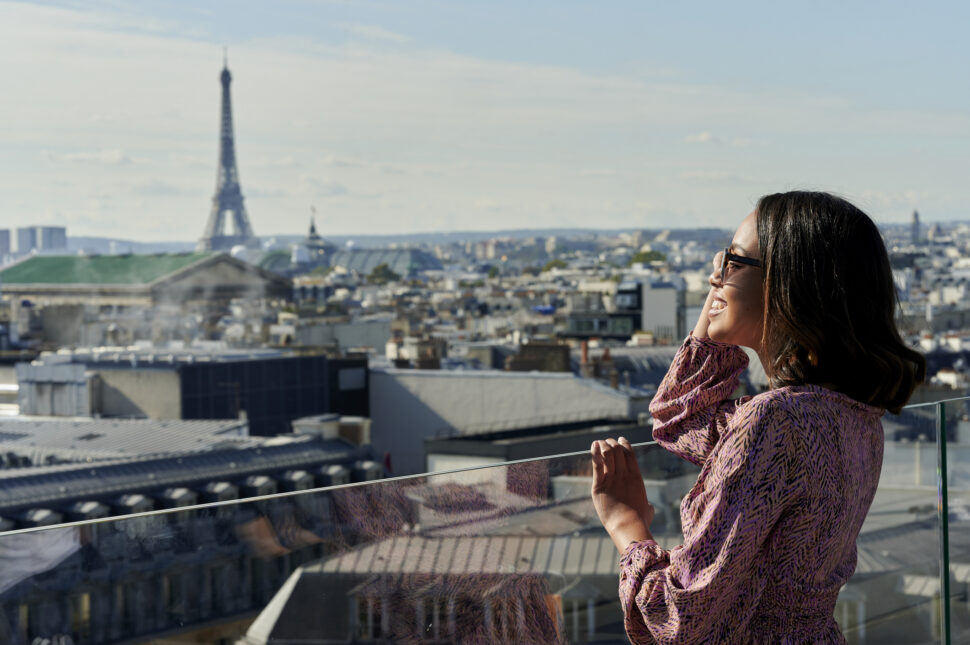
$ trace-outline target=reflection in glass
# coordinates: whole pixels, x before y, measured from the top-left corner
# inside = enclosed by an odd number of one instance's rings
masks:
[[[169,491],[170,511],[0,535],[0,641],[30,644],[36,639],[70,638],[75,643],[147,642],[163,635],[169,643],[234,643],[250,645],[306,640],[313,642],[626,642],[617,594],[618,557],[589,503],[590,472],[587,454],[574,454],[498,466],[271,496],[248,501],[233,500],[236,486],[257,486],[258,482],[203,484],[198,491]],[[939,523],[935,505],[935,407],[923,405],[885,419],[885,456],[880,487],[859,539],[857,572],[840,595],[835,615],[849,643],[918,643],[940,641]],[[699,471],[650,443],[636,448],[648,493],[657,511],[653,530],[663,546],[670,548],[681,542],[679,504]],[[950,455],[952,591],[965,594],[967,574],[967,494],[960,464],[964,413],[957,406],[948,427],[954,442]],[[966,620],[967,608],[962,595],[950,599],[954,624]],[[226,499],[208,506],[178,506],[178,499]],[[138,500],[117,498],[104,504],[137,506]]]

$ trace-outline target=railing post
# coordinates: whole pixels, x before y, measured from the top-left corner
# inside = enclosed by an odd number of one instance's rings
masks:
[[[948,529],[948,495],[946,418],[945,403],[941,402],[937,404],[937,456],[938,512],[940,532],[940,586],[941,606],[940,616],[942,631],[942,644],[950,645],[951,641],[950,626],[950,583]]]
[[[921,436],[917,436],[914,449],[915,460],[914,477],[914,485],[918,487],[922,484],[921,465],[921,460],[922,440]]]

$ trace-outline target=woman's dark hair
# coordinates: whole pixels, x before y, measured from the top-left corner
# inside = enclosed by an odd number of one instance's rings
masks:
[[[897,297],[887,252],[877,227],[867,215],[845,200],[826,193],[810,192],[790,192],[762,196],[757,205],[757,225],[764,272],[764,322],[762,344],[767,374],[773,386],[825,384],[857,400],[898,413],[925,375],[925,358],[902,342],[895,324]]]

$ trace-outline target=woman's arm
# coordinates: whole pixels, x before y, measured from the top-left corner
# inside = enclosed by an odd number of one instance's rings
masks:
[[[656,440],[667,449],[699,466],[703,464],[738,405],[748,399],[730,400],[740,382],[740,376],[748,365],[747,355],[738,347],[714,341],[707,337],[708,323],[707,313],[713,296],[712,290],[691,335],[680,348],[650,405],[650,411],[654,419],[653,435]]]
[[[794,460],[790,458],[793,429],[786,412],[760,402],[746,406],[736,415],[698,481],[684,510],[694,521],[685,526],[685,543],[667,552],[651,541],[637,541],[628,546],[621,561],[620,595],[627,632],[633,642],[722,642],[745,630],[770,575],[772,564],[764,560],[765,544],[782,514],[801,494],[800,478],[791,470]]]

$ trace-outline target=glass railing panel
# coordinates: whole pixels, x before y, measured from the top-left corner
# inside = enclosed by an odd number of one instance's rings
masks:
[[[949,612],[949,623],[952,643],[970,643],[970,569],[970,399],[960,399],[944,403],[946,423],[944,430],[948,439],[945,446],[946,464],[946,514],[948,525]]]
[[[598,522],[590,501],[590,455],[582,453],[486,468],[406,478],[287,495],[0,535],[0,643],[30,643],[69,638],[74,643],[150,642],[164,637],[164,643],[391,642],[625,642],[617,593],[617,552]],[[671,546],[680,540],[679,501],[696,477],[697,469],[653,445],[641,445],[636,450],[658,516],[654,527],[658,540]]]
[[[589,502],[590,468],[589,454],[579,453],[483,468],[403,478],[17,532],[0,535],[0,642],[136,643],[141,642],[189,643],[368,642],[626,642],[617,595],[618,556]],[[835,613],[849,643],[944,643],[946,632],[941,621],[940,530],[935,481],[935,406],[915,406],[885,420],[884,466],[877,495],[860,535],[857,573],[841,592]],[[698,469],[649,443],[636,449],[656,516],[652,530],[663,547],[682,542],[679,503],[697,477]],[[955,631],[966,615],[966,567],[964,529],[966,497],[960,442],[953,440],[950,453],[950,520],[954,547],[951,562],[950,608]],[[955,433],[963,419],[961,408],[948,403]]]
[[[858,540],[858,562],[855,575],[842,591],[836,610],[836,617],[849,643],[945,643],[947,631],[942,612],[941,555],[941,523],[938,511],[937,462],[938,405],[907,406],[900,415],[887,414],[883,419],[885,438],[882,473],[876,495]]]

